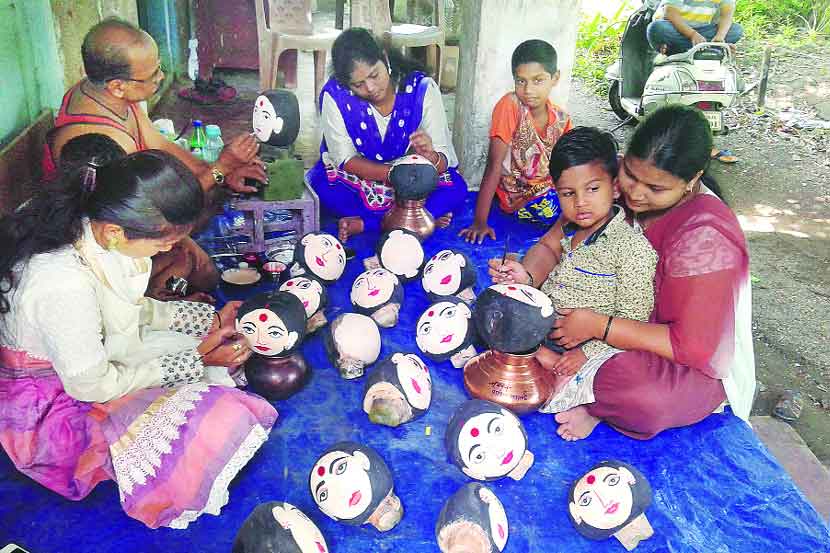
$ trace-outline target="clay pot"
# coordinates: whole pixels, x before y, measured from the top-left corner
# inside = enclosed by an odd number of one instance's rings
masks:
[[[522,355],[489,350],[469,360],[464,367],[464,386],[472,397],[494,402],[520,415],[536,411],[550,396],[554,389],[555,383],[554,375],[543,368],[535,358],[535,352]]]
[[[286,399],[300,390],[306,383],[310,374],[310,370],[302,354],[295,352],[288,356],[282,357],[268,357],[257,355],[252,356],[245,364],[245,375],[252,390],[271,401]]]
[[[383,231],[390,231],[396,229],[404,229],[412,232],[419,236],[422,241],[431,236],[435,229],[434,216],[424,207],[426,199],[416,200],[406,200],[396,199],[395,204],[384,216],[381,223],[381,227]]]

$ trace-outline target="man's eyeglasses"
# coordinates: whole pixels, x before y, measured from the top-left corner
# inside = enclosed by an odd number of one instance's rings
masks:
[[[163,69],[160,63],[155,71],[149,77],[144,79],[126,78],[115,78],[107,79],[106,83],[107,82],[118,80],[148,84],[152,83],[159,75],[163,70]]]

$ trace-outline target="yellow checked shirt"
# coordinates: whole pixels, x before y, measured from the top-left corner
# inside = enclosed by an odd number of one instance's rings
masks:
[[[606,315],[642,321],[648,321],[654,305],[653,282],[658,256],[640,230],[629,225],[625,220],[625,214],[622,208],[615,206],[616,214],[606,225],[574,248],[568,235],[562,239],[562,258],[543,284],[540,289],[551,298],[555,308],[587,308]],[[581,349],[589,360],[611,348],[607,343],[595,339],[582,344]]]

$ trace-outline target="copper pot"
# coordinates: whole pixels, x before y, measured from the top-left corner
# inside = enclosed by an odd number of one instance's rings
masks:
[[[424,206],[427,199],[415,200],[400,200],[396,199],[395,204],[384,216],[381,223],[381,227],[383,231],[389,231],[395,229],[404,229],[412,231],[416,234],[423,240],[431,236],[435,229],[434,217]]]
[[[245,363],[245,374],[251,389],[271,401],[287,399],[304,387],[310,375],[310,369],[301,353],[296,352],[284,357],[269,357],[254,355]]]
[[[554,375],[543,368],[535,358],[535,352],[523,355],[505,353],[493,350],[488,350],[468,361],[463,368],[465,388],[472,397],[490,401],[501,405],[519,415],[527,414],[536,410],[549,398],[554,389],[555,383]]]

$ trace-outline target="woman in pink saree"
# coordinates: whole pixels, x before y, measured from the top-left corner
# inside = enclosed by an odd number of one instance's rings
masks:
[[[205,201],[199,182],[183,164],[164,152],[149,150],[83,169],[81,173],[43,191],[16,212],[0,219],[0,445],[19,471],[49,489],[73,501],[85,498],[101,480],[115,479],[124,512],[150,527],[184,528],[204,513],[217,514],[228,501],[228,484],[267,439],[278,413],[263,399],[236,389],[231,374],[251,355],[242,338],[232,339],[237,303],[228,304],[218,313],[208,304],[183,301],[160,302],[144,296],[151,273],[151,255],[168,249],[189,232]]]
[[[588,401],[556,414],[557,433],[568,441],[587,437],[601,420],[634,439],[648,439],[665,429],[697,423],[728,401],[734,415],[748,419],[755,388],[754,361],[751,333],[751,303],[747,243],[734,214],[720,198],[716,183],[705,175],[712,144],[710,126],[697,110],[673,104],[653,113],[639,125],[631,139],[617,179],[633,224],[641,228],[659,256],[655,279],[655,307],[648,323],[610,317],[584,309],[564,310],[550,337],[568,349],[592,338],[601,339],[621,350],[592,373],[576,375]],[[544,282],[560,254],[561,226],[557,224],[528,253],[521,263],[537,283]],[[523,272],[493,261],[490,272],[495,281],[509,281]]]

